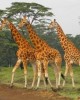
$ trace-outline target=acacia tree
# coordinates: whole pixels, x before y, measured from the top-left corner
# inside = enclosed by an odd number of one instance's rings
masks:
[[[11,7],[7,8],[6,9],[6,13],[8,17],[18,18],[24,15],[27,15],[27,17],[32,19],[31,22],[32,23],[35,21],[41,22],[40,21],[44,20],[45,17],[50,17],[54,14],[48,10],[51,10],[51,8],[45,7],[39,4],[35,3],[27,3],[17,2],[13,2]]]
[[[36,30],[39,31],[41,32],[39,33],[44,33],[44,28],[46,32],[46,27],[50,19],[51,16],[52,18],[53,14],[50,10],[52,9],[47,7],[46,7],[42,5],[35,3],[31,3],[17,2],[13,2],[11,6],[12,7],[6,8],[5,13],[8,18],[13,18],[11,19],[15,22],[15,26],[16,25],[20,18],[24,15],[26,15],[28,19],[29,22],[34,26],[35,26]]]

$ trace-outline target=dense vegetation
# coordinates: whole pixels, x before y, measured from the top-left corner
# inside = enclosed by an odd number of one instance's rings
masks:
[[[60,45],[57,35],[54,31],[55,30],[49,30],[47,26],[49,25],[51,17],[55,16],[54,15],[51,11],[51,8],[45,7],[42,5],[34,3],[27,3],[21,2],[23,3],[15,2],[13,3],[12,3],[11,7],[7,8],[5,9],[7,10],[0,10],[0,18],[5,17],[6,17],[16,25],[14,26],[18,26],[18,24],[21,16],[22,17],[23,15],[27,15],[28,19],[35,29],[40,37],[46,41],[50,46],[55,48],[59,50],[62,55],[64,54],[64,53]],[[14,41],[10,31],[7,26],[6,28],[1,31],[0,32],[0,66],[13,66],[15,63],[17,58],[16,57],[17,46]],[[71,39],[69,40],[72,40],[76,46],[76,47],[80,49],[80,35],[76,35],[74,38],[72,35],[73,34],[67,34],[67,37]],[[24,37],[29,41],[30,44],[31,42],[29,38],[28,34],[25,29],[24,27],[23,29],[19,30]]]

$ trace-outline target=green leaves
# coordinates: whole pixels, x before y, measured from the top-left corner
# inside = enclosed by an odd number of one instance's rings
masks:
[[[4,15],[4,10],[0,10],[0,18],[2,18],[3,13]]]
[[[40,19],[47,19],[44,17],[48,17],[48,16],[52,17],[53,15],[53,14],[50,10],[52,9],[47,7],[46,7],[42,5],[36,3],[32,3],[18,2],[13,2],[11,6],[11,7],[6,8],[6,11],[5,9],[3,16],[5,13],[8,18],[14,18],[12,19],[16,18],[15,19],[22,17],[23,15],[27,15],[28,18],[32,20],[31,24],[32,22],[33,24],[33,21]]]

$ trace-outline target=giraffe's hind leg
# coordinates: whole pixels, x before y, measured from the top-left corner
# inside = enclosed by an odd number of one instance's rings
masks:
[[[46,84],[45,85],[49,83],[49,84],[52,90],[53,88],[52,84],[49,78],[48,71],[48,63],[50,63],[46,60],[42,62],[44,63],[43,64],[45,76],[45,80]]]
[[[18,59],[12,71],[12,75],[11,82],[10,86],[12,87],[13,86],[14,78],[14,74],[16,70],[19,66],[21,63],[21,59]]]
[[[67,62],[69,63],[66,63],[66,64],[65,77],[66,77],[68,73],[70,74],[72,82],[72,86],[75,87],[74,80],[72,67],[71,63]],[[63,87],[65,84],[65,79],[63,82]]]
[[[69,70],[72,82],[72,86],[75,87],[74,78],[73,73],[72,66],[70,66],[70,70]]]
[[[66,65],[65,74],[64,73],[65,78],[66,78],[69,72],[69,67],[70,67],[68,63],[66,61]],[[65,86],[66,80],[63,80],[63,88]]]

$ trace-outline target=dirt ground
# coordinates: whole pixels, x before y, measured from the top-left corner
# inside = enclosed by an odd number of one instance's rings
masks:
[[[61,96],[55,92],[51,91],[53,92],[50,91],[44,90],[32,90],[20,88],[15,87],[11,88],[7,85],[0,84],[0,100],[72,100],[69,98]]]

